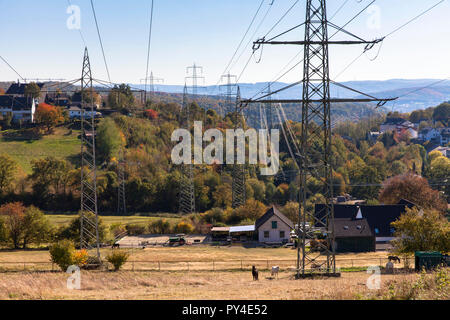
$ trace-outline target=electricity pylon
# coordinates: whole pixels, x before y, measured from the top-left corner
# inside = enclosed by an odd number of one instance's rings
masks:
[[[303,80],[298,83],[303,83],[302,99],[266,100],[259,99],[243,101],[243,105],[250,103],[298,103],[302,105],[302,119],[301,144],[295,160],[300,168],[299,208],[299,220],[296,228],[299,241],[297,259],[297,278],[304,277],[318,273],[324,275],[337,276],[335,258],[334,210],[332,185],[331,150],[332,137],[331,132],[331,103],[356,102],[378,102],[379,106],[396,99],[381,99],[359,92],[368,98],[360,99],[338,99],[330,97],[330,86],[328,46],[336,44],[366,44],[365,52],[384,39],[378,39],[371,41],[366,41],[327,21],[326,8],[326,0],[306,0],[306,17],[304,25],[305,29],[305,36],[304,41],[272,41],[286,32],[267,41],[263,38],[254,42],[254,50],[258,50],[263,45],[299,45],[304,46],[304,57]],[[323,194],[326,200],[324,208],[321,212],[315,213],[313,208],[308,210],[307,199],[312,194],[308,187],[308,182],[313,178],[322,183]],[[328,35],[328,25],[337,30],[336,34],[341,31],[357,40],[331,41]],[[318,243],[316,250],[307,249],[307,244]],[[341,84],[333,83],[341,87],[356,91]],[[275,92],[279,92],[293,86],[290,85]],[[317,144],[322,144],[318,149]]]
[[[117,214],[120,215],[127,215],[126,198],[126,192],[125,183],[126,185],[125,176],[125,167],[126,163],[125,156],[125,147],[121,146],[119,151],[118,162],[118,201]]]
[[[233,105],[232,100],[233,96],[236,96],[236,90],[237,86],[236,81],[232,82],[232,79],[237,79],[237,76],[236,76],[229,73],[221,76],[221,81],[225,79],[226,79],[226,83],[220,86],[226,88],[225,97],[225,106],[221,115],[221,116],[225,116],[229,113],[233,112]]]
[[[245,204],[246,198],[246,192],[245,188],[246,184],[246,175],[245,164],[237,164],[237,148],[235,147],[234,157],[235,161],[233,165],[232,180],[232,208],[237,208]],[[241,101],[240,90],[238,86],[237,91],[235,108],[234,117],[235,129],[244,129],[244,121],[243,117],[242,112],[239,108]]]
[[[181,164],[181,172],[182,176],[180,185],[179,200],[179,212],[182,214],[189,214],[195,212],[195,201],[194,178],[194,170],[192,162],[190,164]],[[190,131],[191,122],[190,117],[190,106],[187,99],[187,87],[185,84],[183,96],[183,101],[181,113],[182,114],[181,121],[183,127],[189,131]]]
[[[92,76],[90,62],[87,48],[85,48],[81,81],[81,95],[83,98],[86,91],[90,94],[90,101],[86,102],[82,97],[81,118],[81,207],[80,248],[89,250],[96,248],[97,256],[100,260],[98,221],[97,192],[96,156],[95,143],[96,134],[95,127],[95,116],[94,109]]]
[[[155,84],[160,83],[164,83],[164,80],[165,79],[161,78],[154,77],[153,72],[151,72],[149,77],[145,79],[141,79],[141,84],[144,80],[145,84],[144,97],[143,105],[145,106],[147,102],[147,83],[149,83],[149,91],[150,99],[154,96],[155,90]]]

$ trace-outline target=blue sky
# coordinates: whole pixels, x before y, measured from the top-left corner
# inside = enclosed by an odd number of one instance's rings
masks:
[[[156,76],[164,78],[166,84],[182,84],[186,75],[186,67],[194,63],[203,66],[207,84],[216,84],[242,37],[259,5],[261,0],[155,0],[153,34],[150,66]],[[83,43],[78,31],[66,28],[68,0],[0,0],[0,20],[2,45],[0,52],[25,78],[63,78],[69,80],[80,77],[83,49]],[[379,80],[397,78],[450,78],[449,54],[450,50],[450,2],[446,1],[440,6],[385,40],[376,61],[370,61],[378,51],[378,47],[364,56],[337,79],[338,81],[357,80]],[[145,75],[150,0],[94,0],[112,80],[118,82],[138,83]],[[438,0],[378,0],[372,13],[366,12],[345,28],[350,31],[369,40],[386,34],[434,4]],[[260,82],[273,80],[280,70],[301,48],[293,46],[266,46],[259,64],[253,58],[239,82]],[[89,49],[94,78],[107,79],[89,0],[69,0],[81,8],[81,29]],[[341,48],[334,46],[330,48],[331,77],[333,78],[363,51],[361,46]],[[264,35],[294,2],[294,0],[275,0],[256,37]],[[274,35],[304,21],[305,1],[301,0],[270,35]],[[371,1],[349,0],[345,7],[332,21],[341,26]],[[232,69],[231,74],[240,74],[251,52],[250,45]],[[19,78],[0,60],[0,81],[13,80]],[[266,0],[244,44],[248,41],[268,8],[271,0]],[[299,67],[280,80],[288,82],[300,80],[303,71]],[[334,13],[345,0],[328,0],[328,17]],[[303,39],[303,29],[297,29],[283,39]],[[369,27],[375,16],[379,12],[379,28]]]

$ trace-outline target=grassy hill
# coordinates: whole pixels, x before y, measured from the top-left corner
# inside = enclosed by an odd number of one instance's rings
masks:
[[[78,156],[80,152],[80,141],[78,137],[80,133],[78,130],[71,130],[65,127],[60,127],[55,129],[54,133],[50,135],[44,136],[38,139],[31,139],[27,137],[25,132],[14,130],[5,130],[0,133],[0,154],[7,154],[16,161],[25,174],[31,173],[31,160],[52,156],[70,161],[74,163],[78,162]]]

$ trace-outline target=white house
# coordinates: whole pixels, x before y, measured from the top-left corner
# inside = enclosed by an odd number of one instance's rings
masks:
[[[383,133],[396,130],[400,130],[405,128],[409,128],[414,129],[414,125],[411,122],[401,118],[388,118],[380,127],[380,132]]]
[[[80,107],[76,106],[73,106],[68,109],[69,113],[69,116],[71,119],[76,118],[81,118],[82,114],[82,110]],[[85,117],[87,118],[91,118],[92,116],[97,117],[101,116],[101,113],[99,112],[93,111],[85,111]]]
[[[428,127],[423,129],[419,132],[419,138],[422,140],[426,141],[435,140],[439,140],[440,143],[440,139],[441,133],[440,135],[440,130],[435,128]]]
[[[13,117],[13,121],[17,122],[21,121],[30,123],[34,123],[34,117],[37,103],[35,99],[22,97],[18,97],[11,95],[2,95],[0,98],[0,115],[5,116],[9,113],[11,113]]]
[[[294,229],[294,225],[292,221],[285,216],[273,205],[264,215],[255,222],[255,229],[257,233],[259,242],[268,243],[273,243],[288,242],[290,238],[290,234],[292,229]]]

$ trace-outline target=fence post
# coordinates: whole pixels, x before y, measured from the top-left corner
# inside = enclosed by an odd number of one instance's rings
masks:
[[[243,261],[241,259],[241,271],[243,271]]]
[[[269,260],[267,260],[267,270],[269,270]]]
[[[158,261],[158,268],[160,272],[161,270],[161,268],[160,261]]]
[[[134,271],[134,261],[132,261],[132,271]]]
[[[213,260],[213,271],[215,271],[215,262]]]

